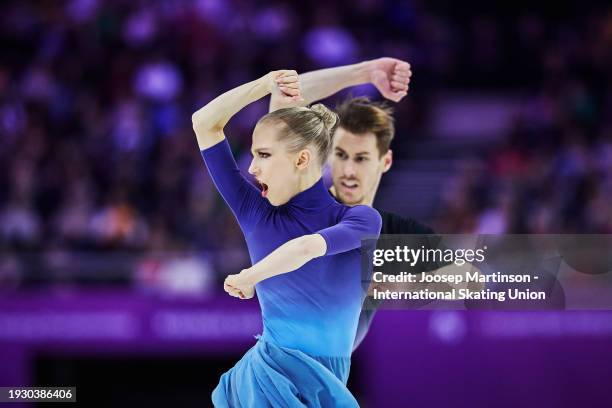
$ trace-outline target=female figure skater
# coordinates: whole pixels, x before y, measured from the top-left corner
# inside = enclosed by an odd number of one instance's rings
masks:
[[[227,278],[223,288],[234,297],[251,298],[256,290],[262,313],[264,330],[257,342],[233,368],[223,375],[211,397],[216,407],[357,407],[357,402],[346,387],[350,365],[350,357],[361,307],[365,294],[361,284],[361,238],[377,238],[381,227],[381,216],[372,208],[365,206],[348,207],[336,202],[326,189],[321,178],[321,169],[330,149],[332,132],[337,116],[322,105],[282,109],[265,115],[257,124],[253,132],[252,153],[254,157],[249,169],[261,186],[261,192],[241,176],[222,130],[232,116],[246,105],[272,92],[279,92],[286,98],[300,99],[299,83],[296,71],[273,71],[265,76],[224,93],[196,112],[192,118],[194,130],[208,170],[217,188],[234,213],[245,236],[253,266]]]

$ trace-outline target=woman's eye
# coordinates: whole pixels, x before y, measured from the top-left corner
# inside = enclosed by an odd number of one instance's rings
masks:
[[[260,158],[267,158],[271,155],[268,153],[259,152],[258,154]]]
[[[346,157],[346,155],[342,153],[338,152],[336,153],[336,157],[337,157],[341,159],[345,159]]]

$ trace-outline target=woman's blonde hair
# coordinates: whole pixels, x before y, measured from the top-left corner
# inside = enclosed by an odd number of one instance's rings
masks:
[[[338,115],[326,107],[322,104],[316,104],[309,107],[296,107],[279,109],[266,115],[260,119],[259,123],[282,123],[284,127],[279,135],[278,139],[285,141],[290,152],[297,152],[311,145],[315,148],[319,157],[319,162],[321,166],[324,164],[331,148],[332,137],[338,120]]]

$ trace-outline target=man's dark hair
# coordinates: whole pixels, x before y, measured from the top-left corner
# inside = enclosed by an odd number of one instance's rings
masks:
[[[392,108],[383,103],[374,102],[366,97],[358,97],[356,98],[349,98],[336,107],[336,111],[340,118],[338,126],[354,134],[363,134],[371,132],[375,135],[380,158],[388,151],[395,132],[394,121],[392,114]]]

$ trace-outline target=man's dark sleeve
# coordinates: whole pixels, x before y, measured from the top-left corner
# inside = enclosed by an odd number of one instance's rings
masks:
[[[397,244],[406,245],[416,248],[435,249],[439,249],[440,238],[435,235],[435,231],[430,227],[411,218],[405,217],[379,210],[383,221],[383,227],[381,231],[381,235],[385,234],[392,235],[424,235],[421,237],[414,237],[408,242],[404,239],[397,239]],[[419,262],[413,267],[408,268],[407,272],[418,273],[430,271],[438,269],[446,265],[444,262]],[[396,246],[392,237],[389,237],[387,241],[383,242],[379,241],[379,249],[383,247],[387,248]],[[395,274],[399,271],[385,271],[383,267],[382,273],[387,272],[391,274]],[[383,235],[380,239],[384,239]]]
[[[395,234],[435,234],[435,232],[432,228],[413,219],[409,218],[398,217],[398,224],[399,222],[398,230],[403,232],[395,232]]]
[[[385,234],[390,235],[425,235],[422,237],[418,237],[412,244],[429,248],[439,242],[435,236],[430,238],[435,232],[432,228],[413,219],[379,210],[382,220],[382,224],[381,235]],[[366,336],[374,316],[382,301],[367,296],[364,301],[359,319],[353,351],[357,348]],[[414,273],[435,270],[442,266],[432,263],[417,263],[414,267]],[[396,272],[385,270],[385,266],[378,268],[381,272],[394,274]],[[420,306],[419,302],[415,302],[415,308]],[[422,305],[429,303],[428,301]]]

